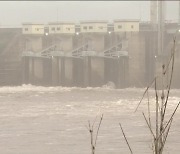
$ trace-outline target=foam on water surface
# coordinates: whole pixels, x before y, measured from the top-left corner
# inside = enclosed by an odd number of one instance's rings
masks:
[[[99,135],[97,151],[98,154],[107,154],[111,153],[115,154],[124,153],[129,153],[119,127],[119,122],[121,122],[134,151],[134,153],[142,154],[146,153],[149,154],[153,152],[150,150],[151,140],[150,134],[142,115],[142,111],[147,112],[147,99],[145,98],[136,113],[134,111],[144,92],[145,88],[138,88],[116,89],[115,88],[106,86],[94,88],[90,87],[86,88],[71,87],[45,87],[29,85],[24,85],[16,87],[1,87],[0,90],[0,151],[4,154],[17,154],[21,153],[26,154],[51,154],[90,154],[89,134],[86,128],[89,120],[94,121],[95,117],[99,118],[99,116],[103,113],[104,117]],[[168,141],[165,149],[165,153],[179,154],[180,148],[177,144],[180,144],[180,130],[180,110],[178,109]],[[170,115],[177,104],[180,100],[180,90],[172,90],[170,94],[167,116]],[[152,118],[154,117],[154,105],[155,101],[154,90],[150,88],[149,92],[151,105],[150,103]]]

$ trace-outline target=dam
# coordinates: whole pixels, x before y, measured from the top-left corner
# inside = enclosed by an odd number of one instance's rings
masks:
[[[179,77],[180,77],[180,73],[178,69],[179,60],[178,39],[179,34],[176,32],[179,28],[178,23],[165,23],[164,40],[164,54],[158,53],[157,35],[157,29],[150,22],[141,22],[138,20],[129,20],[114,20],[112,24],[107,21],[98,20],[94,21],[81,21],[80,23],[66,22],[51,22],[47,24],[37,23],[23,23],[21,28],[1,28],[0,31],[1,42],[0,61],[0,75],[1,81],[0,85],[16,85],[27,84],[47,86],[86,87],[100,87],[109,83],[114,83],[116,88],[139,87],[146,87],[153,79],[157,70],[157,64],[161,62],[163,56],[168,57],[173,45],[173,38],[176,33],[177,37],[177,53],[175,64],[173,87],[180,88]]]

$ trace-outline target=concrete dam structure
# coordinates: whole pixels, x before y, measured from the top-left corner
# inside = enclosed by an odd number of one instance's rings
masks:
[[[24,23],[21,29],[15,29],[10,40],[7,44],[7,47],[1,48],[1,70],[0,68],[1,85],[12,85],[29,84],[45,86],[66,86],[70,87],[74,86],[83,87],[100,87],[104,85],[113,84],[116,88],[137,87],[146,87],[153,79],[157,70],[157,65],[161,60],[162,55],[157,52],[157,31],[151,23],[141,23],[137,20],[114,20],[113,24],[106,21],[83,21],[78,24],[70,22],[60,22],[48,23],[47,25],[36,23]],[[165,40],[164,47],[165,56],[167,56],[171,49],[174,35],[179,28],[177,23],[166,23],[164,32]],[[179,81],[180,73],[178,69],[179,58],[178,50],[177,50],[176,63],[177,67],[175,68],[173,86],[179,89],[180,85]],[[7,29],[1,29],[1,33],[7,33]],[[9,66],[11,62],[13,67],[10,72]],[[177,49],[179,48],[178,45],[178,36],[177,39]],[[9,76],[14,79],[12,83],[12,79],[8,79]],[[9,70],[9,72],[5,72],[4,70]],[[14,69],[15,74],[12,74]]]

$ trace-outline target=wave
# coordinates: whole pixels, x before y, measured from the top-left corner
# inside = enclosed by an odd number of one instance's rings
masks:
[[[55,91],[53,92],[58,91],[62,91],[66,92],[64,91],[81,90],[79,91],[83,90],[98,91],[128,91],[126,90],[131,91],[137,91],[137,89],[141,91],[145,90],[142,88],[138,89],[140,88],[129,88],[121,89],[117,89],[111,85],[104,85],[101,87],[88,87],[84,88],[78,87],[63,87],[61,86],[51,87],[37,86],[29,84],[24,84],[20,86],[6,86],[0,87],[0,93],[7,92],[7,93],[10,92],[18,92],[35,91],[39,91],[46,92]]]
[[[143,94],[146,88],[140,88],[132,87],[121,89],[117,89],[111,84],[104,85],[101,87],[88,87],[84,88],[78,87],[63,87],[61,86],[51,87],[37,86],[29,84],[24,84],[20,86],[6,86],[0,87],[0,93],[8,93],[25,92],[29,92],[27,91],[34,92],[65,92],[74,90],[85,91],[106,91],[125,92],[134,92],[138,93]],[[172,88],[171,93],[180,95],[180,89],[173,89]],[[152,92],[155,90],[152,88],[148,91]]]

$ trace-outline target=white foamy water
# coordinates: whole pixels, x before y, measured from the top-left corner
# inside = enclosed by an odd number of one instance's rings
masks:
[[[119,90],[113,89],[109,87],[97,88],[84,88],[50,87],[44,87],[27,85],[16,87],[0,87],[0,153],[5,154],[90,154],[90,138],[89,133],[86,128],[89,119],[92,123],[97,115],[99,117],[103,112],[104,116],[100,130],[97,145],[97,154],[124,154],[129,153],[127,146],[124,140],[119,125],[119,121],[123,126],[124,130],[134,152],[138,154],[151,154],[151,137],[148,129],[142,115],[142,111],[147,112],[147,103],[146,98],[142,103],[138,111],[134,113],[136,107],[143,94],[144,89],[131,88]],[[180,148],[180,108],[175,117],[165,149],[165,153],[175,154],[179,154]],[[180,100],[180,90],[172,90],[168,108],[167,117],[172,113],[177,104]],[[154,116],[154,99],[153,90],[150,90],[150,98],[152,113],[152,120]]]

